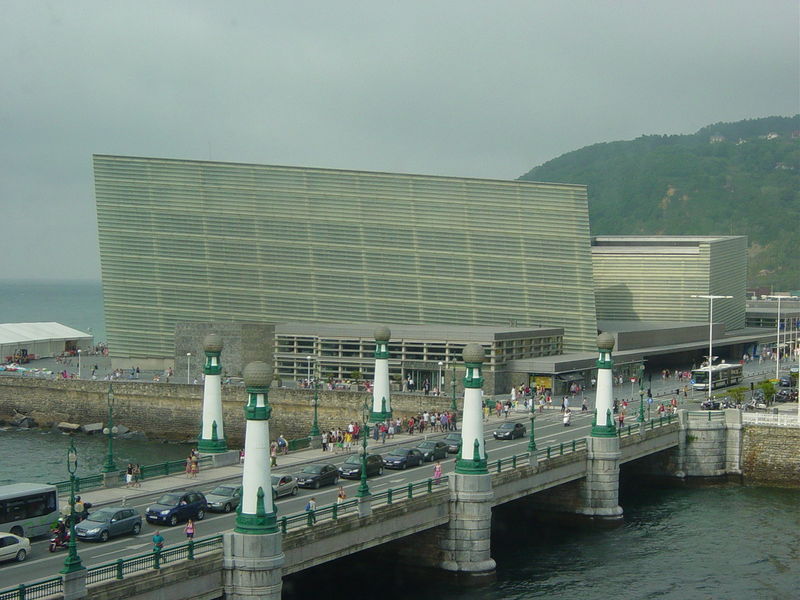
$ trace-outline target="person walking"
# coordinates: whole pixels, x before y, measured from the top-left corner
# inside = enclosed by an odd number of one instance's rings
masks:
[[[288,443],[281,433],[278,438],[277,440],[277,444],[281,454],[286,455],[288,452]]]
[[[345,491],[342,486],[339,486],[337,496],[337,504],[341,504],[345,501],[347,497]]]
[[[193,539],[195,532],[195,525],[192,519],[189,519],[186,524],[184,530],[185,536],[186,534],[187,539]]]
[[[126,482],[125,487],[129,488],[133,486],[133,463],[128,463],[126,470]]]
[[[438,484],[440,482],[442,475],[442,469],[441,464],[438,460],[434,465],[433,472],[433,476],[434,484]]]
[[[132,487],[139,488],[142,486],[140,481],[141,475],[141,467],[138,463],[134,463],[132,470],[132,476],[133,480]]]
[[[160,531],[157,530],[152,538],[153,548],[153,552],[159,552],[163,549],[164,543],[164,539],[162,535],[161,537]]]
[[[270,467],[277,467],[277,461],[278,445],[274,440],[270,445]]]
[[[197,455],[193,455],[190,462],[191,478],[196,479],[199,472],[199,459]]]
[[[315,497],[311,497],[307,503],[305,509],[305,511],[310,513],[311,524],[316,524],[316,513],[315,515],[316,507],[316,501]]]

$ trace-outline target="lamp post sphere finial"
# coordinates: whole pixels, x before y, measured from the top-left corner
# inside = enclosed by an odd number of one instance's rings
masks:
[[[204,350],[208,352],[221,352],[223,347],[223,342],[222,338],[219,334],[212,332],[205,336],[203,343]]]
[[[478,344],[472,343],[465,346],[462,352],[462,356],[465,363],[483,363],[485,360],[485,352],[483,347]]]
[[[243,377],[246,387],[250,388],[269,387],[273,378],[273,371],[270,365],[261,361],[255,361],[246,365],[243,372]]]
[[[374,331],[374,337],[376,341],[381,341],[388,342],[391,337],[391,331],[387,326],[383,325],[378,327]]]
[[[613,335],[607,332],[602,332],[597,338],[597,345],[598,349],[610,351],[614,348],[615,344],[615,340]]]

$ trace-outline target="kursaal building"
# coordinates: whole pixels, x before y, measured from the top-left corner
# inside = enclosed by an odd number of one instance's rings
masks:
[[[106,323],[112,357],[157,366],[174,360],[176,323],[228,320],[243,322],[355,322],[564,328],[564,352],[591,351],[597,334],[586,187],[581,185],[527,182],[165,159],[95,155],[94,172]]]

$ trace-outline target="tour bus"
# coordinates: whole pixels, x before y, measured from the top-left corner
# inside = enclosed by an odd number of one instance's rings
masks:
[[[0,532],[6,532],[25,537],[32,537],[47,534],[53,523],[59,518],[57,490],[55,486],[47,484],[18,483],[0,486]]]
[[[729,364],[724,363],[711,366],[712,383],[712,389],[720,387],[726,387],[741,382],[743,377],[743,367],[739,364]],[[708,367],[692,370],[693,389],[697,390],[707,390],[709,371]]]

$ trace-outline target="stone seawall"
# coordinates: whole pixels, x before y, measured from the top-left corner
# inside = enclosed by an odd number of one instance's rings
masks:
[[[179,441],[195,439],[199,431],[202,412],[203,385],[168,384],[122,380],[113,383],[114,404],[114,421],[153,438]],[[40,426],[47,427],[62,421],[83,424],[107,421],[107,399],[109,381],[48,380],[1,376],[0,381],[0,421],[9,422],[17,412],[33,417]],[[270,429],[274,437],[282,433],[288,440],[307,436],[313,419],[313,391],[273,388],[269,397],[273,410]],[[366,392],[319,391],[318,418],[321,429],[333,429],[361,419],[363,405],[371,396]],[[243,386],[223,386],[222,393],[225,430],[230,446],[234,448],[243,443],[245,423],[243,414],[246,392]],[[421,409],[446,410],[450,405],[450,398],[402,394],[392,397],[393,413],[398,416],[407,418]]]
[[[771,484],[790,487],[800,487],[800,427],[783,427],[759,425],[744,425],[742,439],[742,469],[745,481]]]

